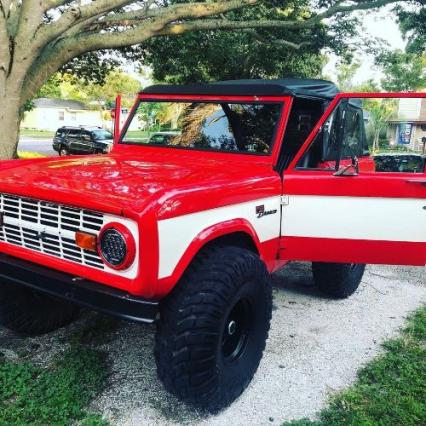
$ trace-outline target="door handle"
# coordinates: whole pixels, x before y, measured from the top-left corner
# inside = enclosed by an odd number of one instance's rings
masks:
[[[426,179],[409,179],[405,181],[406,183],[415,184],[419,184],[425,186],[426,186]]]

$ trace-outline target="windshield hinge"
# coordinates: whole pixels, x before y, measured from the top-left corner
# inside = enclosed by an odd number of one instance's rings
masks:
[[[282,195],[281,198],[281,204],[282,206],[286,206],[289,205],[289,196],[287,195]]]

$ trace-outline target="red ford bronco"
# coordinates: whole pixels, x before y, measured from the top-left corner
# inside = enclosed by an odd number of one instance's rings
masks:
[[[27,336],[48,332],[71,322],[83,306],[136,322],[158,323],[155,351],[159,377],[169,391],[188,403],[214,412],[231,403],[249,384],[258,367],[266,343],[271,317],[272,299],[269,275],[293,260],[311,261],[315,284],[328,295],[338,298],[350,296],[360,284],[366,263],[426,265],[426,174],[376,172],[367,148],[368,105],[374,100],[425,98],[426,94],[341,94],[333,84],[325,81],[288,79],[269,81],[235,81],[204,85],[152,86],[140,92],[127,124],[116,138],[111,154],[0,162],[0,324]],[[127,131],[135,116],[142,123],[144,132]],[[149,137],[154,134],[168,134],[164,138]]]

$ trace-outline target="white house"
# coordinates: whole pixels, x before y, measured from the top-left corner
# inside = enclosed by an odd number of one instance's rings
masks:
[[[34,101],[34,108],[30,111],[26,113],[21,123],[21,128],[54,131],[63,126],[81,126],[85,125],[94,126],[103,126],[101,111],[94,111],[87,108],[84,103],[75,101],[56,99],[41,98]]]
[[[401,146],[405,146],[408,150],[426,153],[426,98],[403,98],[399,100],[398,110],[396,116],[389,120],[388,137],[396,142],[395,143]]]
[[[54,131],[63,126],[98,126],[112,130],[112,119],[105,119],[105,111],[95,110],[90,109],[82,102],[59,99],[39,98],[34,101],[34,108],[30,111],[25,113],[24,118],[21,122],[21,128],[30,129]],[[130,130],[138,130],[141,126],[138,120],[133,120]],[[127,119],[128,113],[124,108],[121,118],[122,124]]]

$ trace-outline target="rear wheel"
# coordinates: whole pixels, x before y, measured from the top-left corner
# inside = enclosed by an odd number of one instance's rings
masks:
[[[25,287],[8,283],[0,283],[0,324],[20,334],[32,336],[47,333],[70,323],[78,316],[80,310],[76,305],[50,296]]]
[[[215,412],[228,405],[240,395],[250,382],[258,367],[265,346],[270,324],[272,305],[272,292],[269,276],[264,265],[256,255],[248,250],[232,247],[217,247],[206,250],[195,260],[178,285],[162,306],[155,351],[158,373],[167,390],[186,402],[211,412]]]
[[[361,282],[365,269],[366,264],[325,263],[315,262],[312,265],[313,276],[315,283],[319,288],[323,292],[329,296],[335,298],[345,298],[353,294],[358,288]]]

